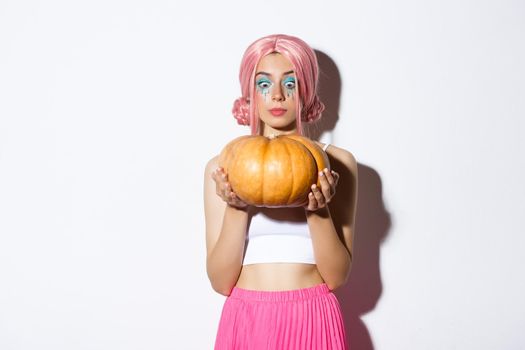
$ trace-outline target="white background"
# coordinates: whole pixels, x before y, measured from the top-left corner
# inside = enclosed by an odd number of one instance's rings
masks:
[[[1,350],[162,349],[211,349],[225,296],[213,292],[205,271],[205,243],[202,192],[204,165],[229,140],[250,131],[237,125],[230,113],[233,101],[240,96],[238,69],[243,50],[254,40],[267,34],[284,33],[299,36],[317,50],[322,70],[321,95],[328,107],[321,127],[324,139],[351,151],[359,162],[359,194],[354,265],[349,284],[335,292],[342,304],[351,346],[356,350],[427,349],[521,349],[525,347],[525,274],[523,270],[525,195],[524,119],[525,115],[525,3],[518,1],[323,1],[205,2],[145,1],[4,1],[0,2],[0,346]]]

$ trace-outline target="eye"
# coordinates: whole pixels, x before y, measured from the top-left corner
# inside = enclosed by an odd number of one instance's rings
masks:
[[[287,89],[294,89],[296,85],[295,80],[292,78],[288,79],[284,82],[284,84]]]
[[[260,80],[257,82],[257,86],[261,89],[267,89],[271,86],[271,82],[267,80]]]

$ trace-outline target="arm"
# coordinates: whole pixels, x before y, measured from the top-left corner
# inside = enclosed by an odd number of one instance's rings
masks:
[[[239,276],[242,266],[242,261],[244,250],[249,211],[249,205],[243,209],[231,206],[224,201],[219,194],[220,191],[225,191],[226,187],[225,182],[214,182],[214,177],[220,176],[213,173],[218,166],[217,156],[206,164],[204,184],[204,198],[206,230],[206,244],[207,254],[206,267],[208,277],[214,290],[225,296],[229,295]]]
[[[349,252],[341,241],[336,230],[328,207],[324,207],[314,212],[307,212],[307,220],[311,234],[312,241],[317,267],[323,279],[327,284],[330,290],[334,290],[346,283],[351,266],[352,259]]]
[[[310,229],[316,262],[319,272],[331,290],[336,289],[346,283],[351,269],[353,243],[357,197],[357,162],[351,153],[332,146],[331,161],[340,173],[340,181],[336,181],[337,187],[337,193],[330,199],[330,182],[334,182],[334,177],[329,174],[325,175],[325,181],[321,180],[322,192],[314,190],[313,193],[321,207],[315,211],[306,211],[307,220]],[[329,204],[323,205],[326,197]]]

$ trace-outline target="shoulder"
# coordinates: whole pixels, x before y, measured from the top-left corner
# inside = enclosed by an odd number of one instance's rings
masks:
[[[219,155],[216,155],[207,161],[204,171],[204,183],[205,188],[214,188],[215,186],[213,178],[213,173],[219,166]]]
[[[213,157],[206,163],[205,170],[205,171],[207,174],[211,174],[219,165],[219,155],[217,155]]]
[[[330,143],[326,151],[327,155],[331,158],[344,165],[349,169],[353,171],[357,172],[357,161],[354,155],[349,151],[345,149],[336,146]],[[320,147],[324,147],[326,145],[321,143],[316,141],[316,142]]]

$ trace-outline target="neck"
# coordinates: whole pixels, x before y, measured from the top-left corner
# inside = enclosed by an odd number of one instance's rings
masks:
[[[283,129],[278,129],[272,128],[272,127],[261,122],[260,126],[260,130],[262,130],[262,135],[267,137],[273,135],[277,136],[280,135],[299,134],[294,124],[290,125],[290,127]]]

